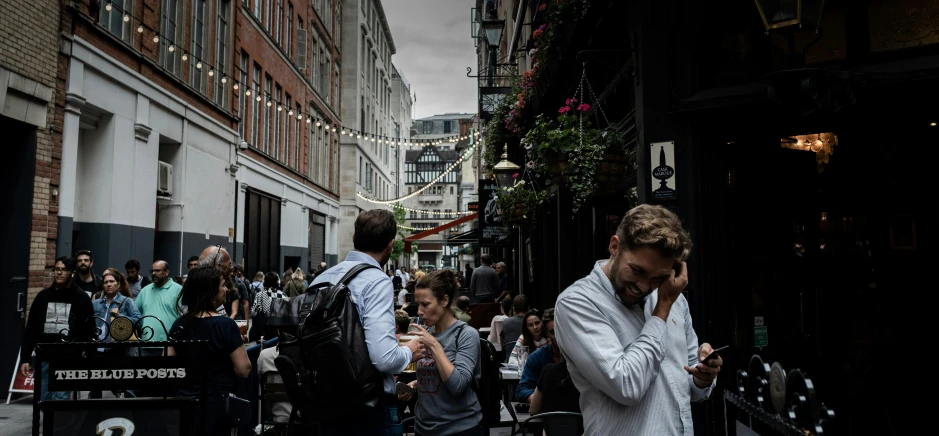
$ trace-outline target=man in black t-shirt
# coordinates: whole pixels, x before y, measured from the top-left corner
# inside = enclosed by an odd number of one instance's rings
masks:
[[[94,313],[91,301],[82,290],[75,287],[71,275],[76,267],[76,260],[70,257],[64,256],[57,259],[54,265],[54,284],[39,293],[32,302],[23,336],[20,354],[20,373],[26,376],[30,366],[30,358],[37,343],[59,343],[64,340],[72,342],[91,342],[95,335]],[[34,369],[34,377],[41,376],[42,382],[41,400],[66,400],[70,398],[70,392],[48,392],[48,362],[43,362],[40,370]],[[53,356],[60,358],[81,357],[72,350],[55,350],[59,355]]]

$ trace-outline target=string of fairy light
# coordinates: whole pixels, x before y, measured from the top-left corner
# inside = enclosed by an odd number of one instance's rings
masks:
[[[267,107],[273,108],[275,104],[278,112],[286,111],[288,116],[296,116],[299,121],[305,120],[307,124],[315,124],[317,128],[322,126],[334,133],[338,132],[343,136],[347,135],[351,138],[363,139],[367,142],[397,146],[418,147],[432,146],[466,140],[479,136],[479,132],[466,135],[454,135],[434,138],[420,139],[411,139],[374,134],[357,129],[344,126],[338,123],[330,123],[326,118],[314,113],[288,107],[278,99],[274,98],[270,92],[264,92],[259,89],[252,90],[248,82],[242,83],[234,77],[209,65],[207,74],[210,80],[215,80],[226,85],[230,82],[233,90],[243,94],[247,99],[253,95],[257,102],[264,101]],[[118,5],[108,1],[105,6],[105,11],[122,13],[122,22],[136,24],[136,32],[143,37],[145,32],[152,37],[153,43],[159,44],[163,36],[158,29],[154,29],[130,14]],[[180,60],[184,62],[193,62],[196,69],[202,70],[210,62],[175,44],[172,38],[166,38],[167,45],[166,50],[173,55],[179,52]],[[233,69],[244,74],[247,78],[247,72],[234,65]]]
[[[382,204],[387,205],[401,202],[414,197],[435,184],[442,178],[448,174],[459,165],[472,155],[479,142],[466,149],[461,155],[459,159],[452,164],[443,172],[436,177],[427,184],[411,193],[407,195],[391,200],[378,200],[364,195],[361,191],[357,191],[356,195],[366,201],[377,204]]]

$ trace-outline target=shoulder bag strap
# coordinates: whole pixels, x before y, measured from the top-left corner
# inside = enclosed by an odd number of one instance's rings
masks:
[[[471,375],[472,384],[471,386],[474,392],[478,396],[478,392],[479,388],[478,381],[475,376],[475,368],[473,368],[473,372]],[[457,346],[457,352],[459,349],[460,338],[463,330],[468,324],[465,323],[458,327],[457,334],[456,342]],[[481,357],[481,351],[480,354],[477,358],[477,364],[480,365],[482,364],[480,359]]]

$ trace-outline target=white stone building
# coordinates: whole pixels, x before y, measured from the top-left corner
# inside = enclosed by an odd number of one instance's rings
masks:
[[[348,0],[343,2],[342,17],[342,92],[341,117],[344,127],[357,130],[354,137],[347,134],[340,137],[340,231],[339,260],[343,259],[353,248],[352,239],[355,217],[364,210],[391,207],[366,201],[357,194],[380,200],[394,199],[396,178],[393,174],[396,165],[390,141],[394,135],[392,112],[398,108],[392,108],[392,56],[396,51],[381,0]]]

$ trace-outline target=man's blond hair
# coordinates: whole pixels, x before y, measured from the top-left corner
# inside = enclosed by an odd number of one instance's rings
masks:
[[[664,257],[670,257],[680,261],[686,261],[692,248],[692,241],[689,234],[683,227],[679,218],[675,213],[662,206],[643,204],[628,211],[618,227],[616,234],[627,249],[634,250],[644,246],[648,246]]]

